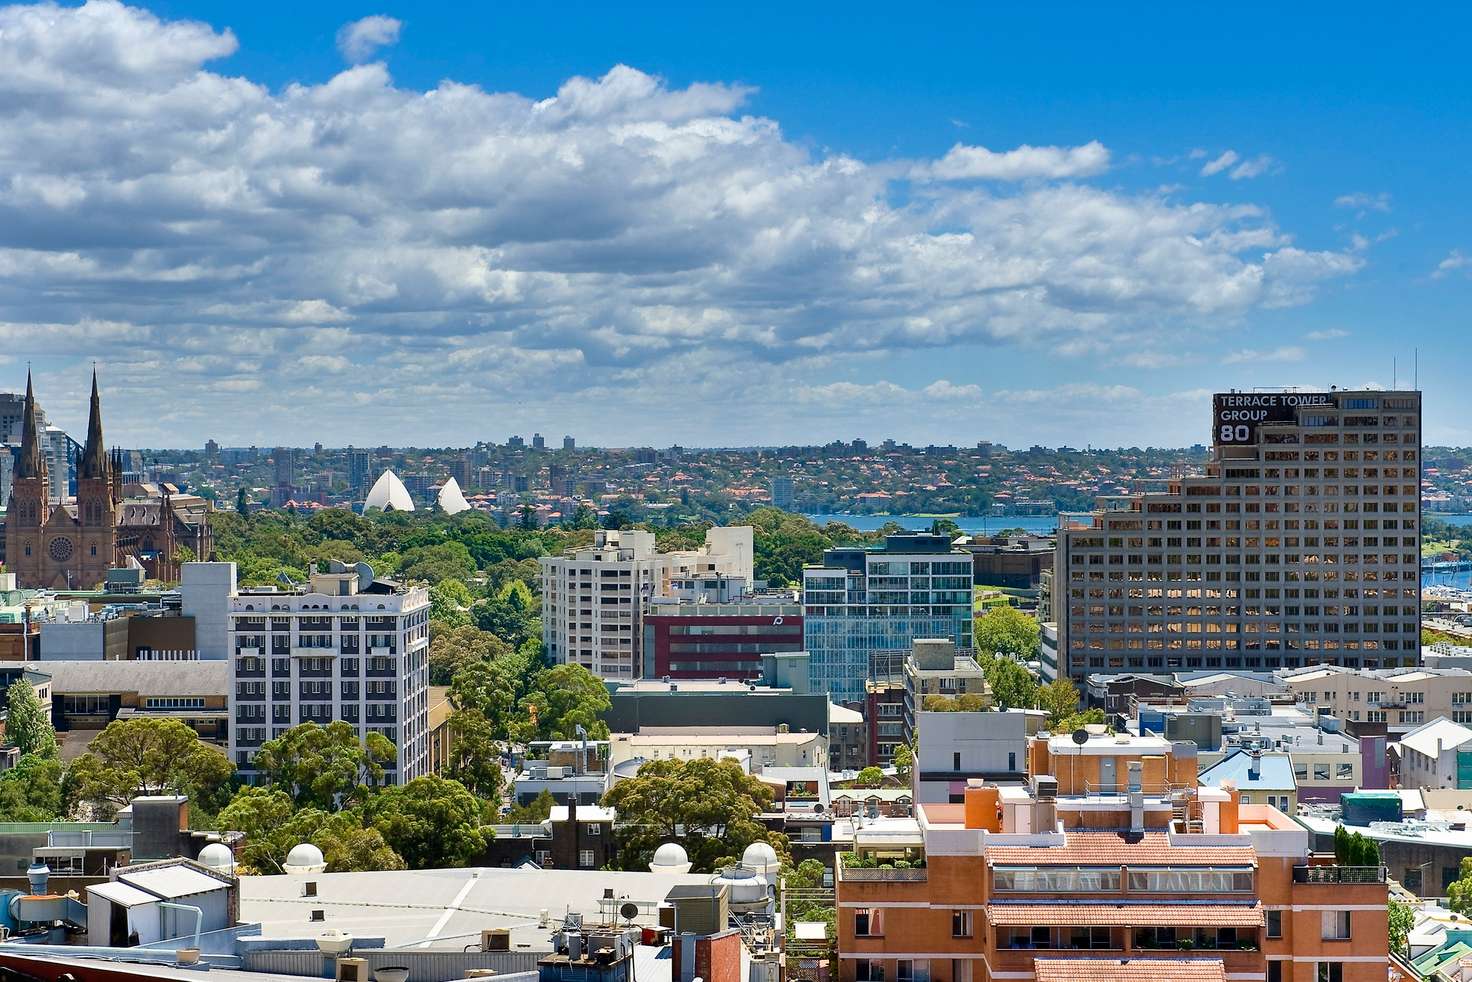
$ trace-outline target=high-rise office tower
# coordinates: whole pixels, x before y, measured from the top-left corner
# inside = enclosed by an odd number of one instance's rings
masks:
[[[360,450],[349,447],[348,452],[348,464],[349,484],[355,494],[361,494],[366,491],[373,477],[373,454],[367,450]]]
[[[793,482],[790,476],[773,476],[770,485],[770,493],[772,505],[777,508],[784,511],[791,511],[793,504]]]
[[[576,447],[576,442],[573,436],[569,435],[565,435],[563,439],[563,450],[574,450]]]
[[[1213,444],[1205,475],[1172,480],[1162,491],[1101,499],[1093,513],[1062,517],[1052,582],[1057,648],[1044,647],[1044,675],[1224,669],[1262,671],[1324,662],[1352,667],[1379,668],[1415,663],[1420,646],[1420,470],[1421,402],[1419,391],[1333,391],[1325,392],[1230,392],[1214,396]]]
[[[544,450],[546,446],[545,438],[539,433],[534,433],[532,440],[532,448],[536,450]]]
[[[822,566],[803,569],[804,645],[810,653],[810,680],[814,691],[827,691],[837,703],[864,699],[866,681],[872,678],[898,679],[916,638],[948,639],[961,649],[972,649],[972,563],[970,555],[953,549],[949,536],[924,533],[889,534],[880,548],[844,547],[827,550]]]

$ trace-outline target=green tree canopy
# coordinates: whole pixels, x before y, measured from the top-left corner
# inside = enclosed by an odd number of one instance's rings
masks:
[[[872,788],[879,787],[884,781],[884,774],[881,768],[874,766],[867,766],[859,771],[855,780],[856,786],[862,788]]]
[[[405,860],[386,844],[378,829],[364,826],[358,813],[351,811],[332,813],[316,808],[298,809],[287,794],[278,788],[243,787],[217,818],[221,828],[244,832],[246,839],[241,854],[241,864],[248,870],[264,875],[283,873],[288,852],[299,843],[309,842],[321,849],[329,872],[343,872],[405,869]]]
[[[914,763],[914,752],[910,744],[901,744],[895,750],[893,759],[897,775],[902,782],[908,785]]]
[[[1414,927],[1414,909],[1408,904],[1391,897],[1387,904],[1387,922],[1389,951],[1405,956],[1408,954],[1407,944],[1409,934]]]
[[[1019,661],[1028,661],[1036,657],[1040,644],[1040,626],[1036,620],[1011,606],[995,606],[974,622],[975,648],[980,654],[1007,655]]]
[[[59,757],[34,754],[22,757],[14,767],[0,774],[0,822],[50,822],[61,818],[66,810],[63,788],[65,777]]]
[[[7,714],[5,722],[5,734],[7,742],[20,750],[21,755],[57,756],[59,752],[55,733],[49,715],[41,704],[31,683],[22,678],[8,686],[6,693]]]
[[[470,866],[483,852],[492,834],[483,821],[482,805],[460,782],[430,775],[417,778],[402,786],[387,787],[371,798],[364,807],[365,818],[403,858],[410,868],[419,869]]]
[[[535,676],[530,691],[520,700],[525,719],[530,719],[535,706],[536,739],[574,739],[580,724],[592,739],[606,739],[610,731],[604,718],[611,708],[611,701],[606,684],[581,665],[566,663],[544,669]]]
[[[480,713],[472,709],[454,709],[447,720],[450,739],[450,756],[446,770],[446,776],[460,783],[473,794],[488,800],[498,800],[504,782],[500,758],[501,748],[496,738],[494,726]]]
[[[460,579],[444,579],[430,587],[430,622],[442,624],[446,628],[459,628],[471,623],[469,609],[474,599],[468,587]]]
[[[1066,677],[1061,677],[1037,689],[1037,697],[1040,708],[1048,712],[1050,729],[1055,729],[1058,721],[1071,717],[1078,713],[1080,699],[1078,691],[1073,682]]]
[[[496,637],[468,623],[458,627],[449,627],[443,621],[431,620],[430,629],[431,639],[429,657],[431,685],[451,685],[456,672],[467,664],[511,657],[515,650]]]
[[[255,756],[255,765],[272,785],[288,794],[298,807],[314,807],[329,812],[361,797],[365,791],[378,786],[383,780],[386,766],[396,760],[396,747],[381,734],[371,732],[360,742],[355,727],[348,722],[337,720],[323,726],[314,722],[300,724],[262,745]]]
[[[1037,700],[1038,684],[1037,679],[1027,667],[1007,656],[998,655],[979,658],[989,686],[993,703],[999,709],[1032,708]]]
[[[774,793],[758,779],[745,773],[736,761],[698,758],[690,760],[657,760],[644,763],[637,775],[619,782],[604,796],[603,803],[618,813],[619,858],[625,869],[646,870],[656,848],[665,841],[681,841],[696,871],[711,872],[722,864],[739,858],[747,846],[756,841],[769,842],[781,857],[788,854],[787,836],[769,831],[757,817],[771,805]]]
[[[79,798],[106,812],[140,795],[182,794],[207,803],[224,789],[234,769],[222,752],[200,741],[194,730],[177,720],[137,717],[113,721],[93,740],[87,752],[72,763],[69,777],[76,787]]]

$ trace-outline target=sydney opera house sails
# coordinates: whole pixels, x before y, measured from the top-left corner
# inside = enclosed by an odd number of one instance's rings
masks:
[[[441,488],[438,494],[438,504],[442,511],[449,515],[453,515],[469,509],[472,507],[465,498],[456,479],[451,476]]]
[[[364,510],[379,509],[386,511],[415,511],[414,503],[402,481],[390,470],[386,470],[376,481],[365,499]]]

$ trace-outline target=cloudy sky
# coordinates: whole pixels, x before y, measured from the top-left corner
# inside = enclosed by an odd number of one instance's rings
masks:
[[[110,439],[138,447],[289,443],[457,445],[535,431],[588,444],[740,445],[893,437],[914,441],[1176,446],[1208,439],[1208,392],[1237,386],[1408,384],[1417,347],[1431,442],[1472,443],[1465,349],[1472,284],[1469,95],[1459,43],[1472,24],[1390,11],[1375,19],[1274,12],[1271,38],[1250,6],[1200,14],[1155,11],[1131,24],[1099,4],[1029,13],[854,4],[839,22],[786,5],[746,5],[740,18],[671,6],[382,4],[0,5],[0,388],[20,387],[29,361],[51,418],[81,431],[88,364],[100,365]]]

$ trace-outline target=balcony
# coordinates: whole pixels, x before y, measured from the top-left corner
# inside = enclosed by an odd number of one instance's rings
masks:
[[[1382,866],[1367,867],[1359,866],[1314,865],[1294,866],[1293,877],[1295,883],[1314,884],[1382,884],[1386,882],[1386,868]]]
[[[837,864],[837,880],[852,883],[885,883],[924,882],[928,880],[928,872],[925,866],[925,858],[905,849],[904,856],[882,856],[871,853],[840,853]]]

